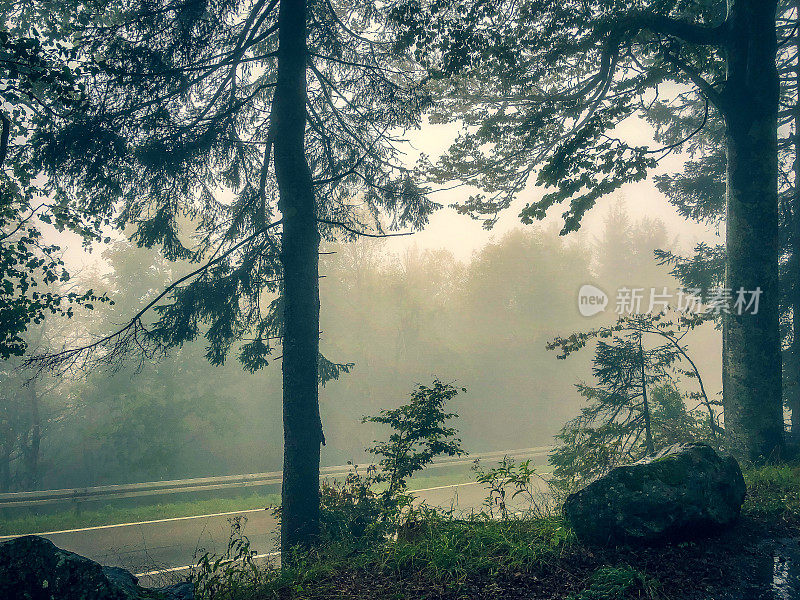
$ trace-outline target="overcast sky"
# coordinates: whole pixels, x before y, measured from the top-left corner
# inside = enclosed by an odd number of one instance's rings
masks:
[[[515,201],[514,207],[503,213],[492,231],[485,231],[480,223],[456,212],[447,206],[462,200],[475,192],[474,188],[463,187],[433,194],[431,198],[445,206],[432,217],[427,229],[412,236],[390,239],[387,248],[396,252],[415,245],[421,248],[448,248],[460,259],[467,259],[476,250],[515,227],[524,227],[519,220],[519,212],[528,203],[541,197],[546,191],[532,186]],[[655,187],[652,175],[678,171],[686,157],[682,155],[672,155],[663,160],[659,168],[653,171],[646,181],[626,185],[616,194],[603,198],[585,217],[581,230],[583,235],[592,236],[599,232],[605,215],[613,204],[620,200],[624,202],[634,220],[644,217],[657,218],[663,221],[671,237],[677,237],[682,250],[687,251],[700,241],[714,244],[723,242],[724,230],[718,232],[713,228],[683,219]],[[435,157],[441,154],[457,134],[458,127],[454,125],[427,125],[409,137],[410,143],[416,150]],[[630,143],[655,146],[652,137],[652,128],[642,120],[633,119],[617,127],[616,134]],[[543,224],[556,223],[562,225],[563,206],[554,206]],[[409,153],[409,165],[416,159],[417,155]]]
[[[410,236],[388,239],[386,246],[387,251],[401,253],[408,248],[432,249],[447,248],[459,259],[466,260],[477,250],[515,227],[523,227],[518,216],[521,209],[526,204],[541,197],[546,191],[531,185],[515,202],[511,209],[504,212],[491,232],[483,229],[481,223],[456,213],[449,205],[462,200],[475,192],[474,188],[462,187],[432,194],[432,199],[444,206],[433,215],[426,229]],[[633,220],[643,217],[656,218],[663,221],[671,238],[677,238],[681,250],[686,252],[699,241],[715,244],[721,242],[724,231],[718,233],[714,229],[682,218],[653,184],[652,175],[679,170],[685,155],[668,156],[646,181],[626,185],[617,193],[602,199],[585,217],[580,234],[591,238],[599,233],[605,216],[612,205],[620,200],[624,202]],[[439,156],[453,140],[458,131],[458,125],[425,125],[408,137],[411,147],[407,156],[407,164],[413,165],[421,151],[433,157]],[[67,250],[65,258],[68,264],[75,272],[98,265],[103,249],[97,246],[90,255],[84,252],[74,236],[60,238],[58,242]],[[615,133],[633,144],[653,144],[651,127],[642,121],[632,120],[621,125]],[[561,224],[560,214],[565,210],[562,206],[554,206],[543,224]]]

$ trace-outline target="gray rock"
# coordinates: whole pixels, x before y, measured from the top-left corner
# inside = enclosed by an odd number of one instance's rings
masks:
[[[135,576],[124,569],[116,567],[105,567],[85,557],[60,549],[47,539],[36,536],[23,536],[0,544],[0,598],[34,600],[193,600],[193,587],[189,584],[179,584],[163,588],[149,589],[140,587]]]
[[[671,446],[634,464],[618,467],[567,498],[563,510],[580,540],[601,544],[620,542],[656,542],[669,539],[686,539],[730,524],[738,518],[747,491],[740,467],[734,458],[720,455],[708,445],[697,443]]]

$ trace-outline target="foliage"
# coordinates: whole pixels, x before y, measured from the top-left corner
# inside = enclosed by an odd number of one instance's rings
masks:
[[[466,453],[460,446],[461,439],[456,438],[457,430],[447,425],[448,421],[457,417],[456,413],[445,412],[445,404],[456,396],[460,391],[452,385],[435,379],[431,386],[420,385],[411,393],[411,401],[395,409],[382,410],[377,416],[363,417],[362,422],[388,425],[393,431],[386,442],[377,442],[367,451],[380,457],[378,464],[380,468],[374,476],[375,482],[388,484],[383,496],[388,500],[405,493],[408,478],[422,469],[438,456],[460,456]]]
[[[108,366],[128,354],[149,355],[204,337],[208,359],[217,366],[234,355],[251,373],[268,365],[283,336],[283,296],[282,231],[275,166],[273,96],[277,84],[278,2],[257,1],[245,7],[236,2],[199,3],[135,1],[115,3],[111,18],[94,13],[77,41],[79,58],[95,67],[87,82],[87,103],[82,120],[36,131],[36,139],[46,174],[69,190],[97,189],[96,177],[108,183],[100,192],[119,211],[114,224],[141,246],[160,248],[166,259],[196,262],[198,267],[128,315],[128,321],[96,342],[41,361],[49,367],[69,369],[77,365]],[[392,40],[394,28],[370,0],[349,4],[344,14],[337,2],[309,3],[308,72],[305,151],[312,174],[317,205],[315,226],[324,240],[351,240],[360,234],[380,236],[389,230],[421,227],[435,208],[400,161],[402,131],[416,127],[430,99],[412,65],[372,38]],[[353,365],[319,359],[324,382],[336,378]]]
[[[464,261],[444,250],[409,251],[396,257],[381,239],[327,246],[321,269],[323,353],[345,356],[365,367],[323,389],[328,460],[342,465],[378,437],[379,424],[352,428],[365,414],[377,414],[382,398],[403,398],[409,383],[433,371],[448,372],[478,398],[503,400],[466,403],[459,408],[459,436],[467,448],[492,438],[500,449],[544,444],[580,407],[572,383],[590,375],[583,361],[554,361],[544,343],[560,330],[576,331],[587,323],[574,307],[575,290],[590,279],[606,290],[614,289],[617,256],[628,256],[629,279],[646,288],[664,284],[664,272],[648,257],[668,236],[655,222],[626,220],[622,204],[618,216],[605,225],[595,246],[560,237],[553,228],[534,227],[508,232]],[[243,373],[235,361],[209,370],[202,340],[146,364],[132,363],[114,372],[98,371],[79,381],[59,377],[59,391],[47,395],[49,422],[42,447],[42,485],[47,489],[278,470],[281,464],[280,369],[265,369],[255,374]],[[103,251],[103,271],[84,271],[77,280],[83,288],[105,289],[116,304],[47,324],[53,347],[88,338],[96,331],[109,330],[192,266],[166,261],[156,249],[141,249],[120,240]],[[707,365],[719,332],[704,327],[694,331],[692,350]],[[129,417],[138,414],[144,421],[140,436],[128,435]],[[537,414],[535,419],[518,419],[518,414]],[[519,270],[528,261],[537,268]],[[247,415],[233,420],[231,414]]]
[[[768,465],[757,468],[746,470],[744,474],[747,485],[748,491],[743,508],[743,514],[759,518],[777,519],[794,524],[800,523],[800,466],[796,462],[787,464]]]
[[[370,467],[363,476],[354,465],[353,472],[349,474],[342,483],[322,481],[320,493],[320,522],[321,536],[328,541],[348,539],[356,540],[360,543],[374,543],[383,539],[393,531],[394,518],[401,507],[401,499],[395,496],[390,503],[374,490],[375,476],[374,466]]]
[[[280,569],[266,567],[258,588],[238,598],[326,598],[341,594],[344,585],[353,597],[417,598],[435,589],[437,594],[458,597],[482,597],[513,590],[517,581],[549,581],[561,577],[580,582],[583,589],[564,596],[570,600],[594,600],[648,598],[652,600],[677,596],[664,580],[662,584],[647,571],[660,556],[658,548],[650,550],[644,567],[631,562],[631,548],[623,548],[617,559],[613,550],[600,552],[595,548],[584,548],[578,544],[567,523],[559,517],[494,520],[474,516],[461,519],[431,511],[419,522],[414,535],[356,547],[339,539],[303,556],[303,560]],[[749,487],[744,509],[745,516],[770,519],[783,515],[784,520],[799,515],[800,469],[795,465],[779,465],[744,472]],[[669,560],[699,560],[710,551],[700,544],[697,553],[681,553],[678,547],[669,549]],[[586,564],[598,567],[587,577]],[[742,557],[735,555],[736,565]]]
[[[535,481],[544,481],[531,466],[531,459],[525,460],[518,463],[512,458],[504,456],[498,466],[485,470],[476,459],[473,468],[476,482],[484,486],[489,491],[484,503],[484,508],[489,518],[495,518],[495,510],[499,511],[498,517],[506,521],[512,514],[509,510],[508,503],[520,497],[527,507],[521,512],[529,517],[533,515],[542,516],[546,511],[543,495],[536,490]],[[509,487],[512,494],[508,497]]]
[[[465,127],[447,153],[429,171],[439,181],[467,181],[481,190],[457,206],[458,210],[493,225],[499,212],[510,207],[514,197],[532,183],[551,189],[540,200],[527,204],[519,214],[525,223],[544,218],[550,207],[565,203],[563,233],[577,230],[584,214],[602,197],[630,182],[641,181],[674,147],[652,148],[622,139],[613,130],[620,123],[634,116],[646,116],[663,95],[669,95],[666,84],[673,81],[696,97],[707,90],[695,87],[702,78],[718,76],[723,54],[711,44],[717,41],[715,25],[724,17],[715,3],[672,4],[657,2],[606,1],[557,3],[532,1],[488,3],[477,1],[457,6],[433,0],[407,0],[395,9],[392,16],[406,29],[400,43],[414,52],[440,82],[441,101],[434,111],[433,122],[463,120]]]
[[[79,290],[72,285],[62,255],[64,249],[51,241],[54,234],[65,232],[76,234],[85,245],[103,239],[102,228],[109,220],[109,205],[72,197],[52,179],[44,176],[33,138],[39,129],[75,119],[85,108],[85,90],[81,82],[82,66],[76,62],[77,50],[73,42],[77,23],[68,16],[74,8],[71,2],[56,3],[45,0],[36,0],[22,4],[7,3],[0,7],[3,23],[0,33],[0,58],[4,66],[0,79],[0,169],[0,341],[0,359],[21,355],[27,346],[24,334],[30,324],[40,325],[47,315],[72,316],[77,305],[90,310],[99,302],[107,302],[108,298],[91,290]]]
[[[206,552],[199,557],[196,564],[190,572],[189,581],[194,584],[197,597],[206,600],[216,600],[237,598],[260,587],[267,576],[263,568],[256,564],[254,559],[256,552],[251,548],[249,539],[242,532],[247,521],[246,517],[237,516],[229,520],[231,527],[229,539],[225,553],[221,555],[216,555]]]
[[[83,455],[77,465],[66,459],[62,448],[59,471],[62,477],[72,479],[77,484],[122,483],[191,476],[192,465],[208,464],[213,455],[216,474],[226,469],[224,456],[216,452],[219,446],[238,444],[240,419],[229,418],[235,392],[209,383],[222,373],[209,373],[201,346],[178,348],[168,356],[152,357],[159,360],[130,362],[111,372],[104,370],[88,373],[78,380],[69,382],[62,391],[69,408],[50,433],[56,443],[71,446]],[[122,240],[109,245],[102,254],[107,270],[101,273],[85,273],[81,280],[89,286],[105,288],[116,303],[111,307],[102,307],[95,311],[91,320],[79,315],[71,323],[75,326],[58,335],[71,341],[85,339],[92,330],[110,329],[126,319],[139,303],[152,299],[174,277],[186,268],[185,264],[171,263],[154,250],[140,249],[128,241]],[[83,471],[89,471],[93,480],[85,481]],[[213,475],[205,465],[203,475]],[[202,443],[197,442],[202,431]]]
[[[709,109],[707,102],[693,93],[679,93],[672,99],[655,101],[647,117],[654,128],[657,142],[669,145],[675,144],[692,158],[684,163],[681,171],[655,176],[656,186],[685,218],[718,227],[725,222],[725,177],[727,158],[724,121],[718,112]],[[796,111],[788,109],[779,112],[778,181],[781,205],[780,212],[783,246],[781,264],[785,281],[784,293],[797,283],[791,273],[796,218],[794,174],[796,148],[792,135]],[[688,288],[708,289],[722,286],[726,253],[724,245],[710,246],[700,242],[688,257],[668,252],[657,253],[660,261],[673,266],[673,273]],[[796,31],[797,17],[793,3],[780,1],[775,22],[779,37],[783,39],[778,55],[782,102],[785,107],[796,106],[798,100],[796,83],[797,63]],[[785,296],[783,310],[788,310]]]
[[[637,570],[627,566],[619,567],[608,567],[598,568],[591,576],[588,588],[579,593],[568,596],[567,600],[622,600],[633,597],[640,598],[656,598],[657,583]]]
[[[363,474],[355,464],[351,473],[341,482],[322,482],[320,499],[320,535],[323,541],[345,540],[357,546],[378,542],[398,532],[405,522],[414,519],[417,513],[412,507],[413,495],[407,491],[409,477],[425,468],[435,458],[442,455],[457,456],[465,454],[456,435],[457,431],[446,424],[458,414],[445,412],[445,404],[459,393],[452,385],[435,380],[431,386],[419,385],[412,393],[410,402],[395,409],[381,411],[379,415],[362,418],[364,423],[371,422],[389,426],[393,429],[386,442],[376,442],[366,451],[381,457],[377,465],[370,465]],[[280,507],[275,512],[279,519],[282,511]]]
[[[561,350],[560,359],[584,347],[591,340],[597,340],[592,369],[597,385],[577,384],[578,391],[587,403],[578,416],[568,422],[556,437],[562,444],[551,453],[550,461],[555,467],[554,482],[559,488],[568,490],[581,485],[603,474],[618,464],[634,461],[672,443],[689,441],[708,436],[713,441],[720,431],[717,421],[716,404],[707,398],[698,370],[682,340],[686,333],[703,322],[703,317],[682,315],[671,321],[664,313],[656,315],[642,314],[620,317],[615,325],[556,339],[548,343],[548,348]],[[684,401],[676,386],[678,373],[691,376],[699,383],[700,391],[687,393],[685,397],[696,400],[708,413],[705,431],[694,411],[687,411]],[[645,337],[656,340],[654,345],[646,346]],[[681,360],[689,364],[683,371],[678,368]]]

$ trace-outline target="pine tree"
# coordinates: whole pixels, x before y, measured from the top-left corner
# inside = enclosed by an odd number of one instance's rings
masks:
[[[635,461],[673,443],[690,441],[705,437],[717,444],[722,431],[717,422],[716,404],[708,399],[699,373],[682,340],[686,332],[702,323],[702,317],[679,317],[671,321],[664,315],[635,315],[621,317],[615,325],[555,339],[547,347],[561,351],[557,358],[563,359],[596,339],[592,371],[596,384],[579,383],[576,387],[586,403],[578,416],[566,423],[557,437],[561,445],[550,454],[557,485],[563,489],[571,489],[603,474],[616,465]],[[699,383],[699,390],[682,395],[677,390],[677,378],[679,374],[690,375]],[[686,408],[684,397],[698,401],[690,413]],[[698,416],[698,411],[705,412],[705,417]]]
[[[318,531],[320,445],[325,443],[319,411],[318,385],[351,367],[334,363],[319,355],[319,239],[349,239],[361,235],[383,236],[388,229],[421,227],[434,207],[400,164],[400,132],[416,125],[429,101],[411,64],[391,51],[392,29],[371,1],[335,5],[326,0],[182,1],[124,1],[110,17],[95,15],[80,38],[81,56],[93,73],[86,83],[90,103],[83,120],[35,132],[42,170],[70,190],[101,190],[117,207],[116,227],[129,231],[139,246],[160,247],[167,258],[195,261],[199,266],[164,290],[135,314],[123,328],[83,347],[32,360],[39,367],[91,369],[112,364],[133,352],[148,357],[204,336],[210,362],[221,365],[233,351],[248,371],[265,367],[281,347],[283,378],[284,467],[281,544],[284,550],[313,543]]]

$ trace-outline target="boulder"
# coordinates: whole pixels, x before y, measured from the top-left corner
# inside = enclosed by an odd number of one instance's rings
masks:
[[[564,505],[564,512],[580,540],[600,544],[623,542],[655,542],[673,539],[685,539],[729,525],[738,518],[747,491],[740,467],[733,457],[720,455],[710,445],[694,443],[668,447],[633,464],[617,467],[579,491],[568,496]]]
[[[116,567],[105,567],[85,557],[59,548],[47,539],[37,536],[22,536],[0,544],[0,598],[35,600],[193,600],[193,587],[187,583],[161,588],[143,588],[139,586],[136,577],[124,569]]]

